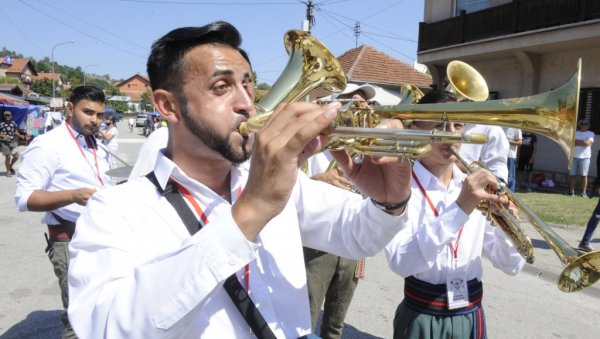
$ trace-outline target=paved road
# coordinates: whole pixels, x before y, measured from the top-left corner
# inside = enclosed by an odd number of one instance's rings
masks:
[[[599,338],[600,324],[597,320],[600,309],[600,284],[578,293],[567,294],[557,290],[556,278],[562,269],[556,255],[529,225],[525,225],[536,246],[536,264],[526,266],[523,272],[515,277],[506,276],[486,262],[484,281],[484,302],[490,338]],[[60,338],[61,326],[58,317],[61,311],[60,294],[51,266],[44,252],[45,243],[43,238],[44,226],[39,221],[42,216],[38,213],[17,213],[13,199],[15,177],[4,177],[4,169],[0,168],[0,267],[0,338]],[[380,254],[367,260],[366,277],[359,284],[347,318],[344,338],[391,338],[393,317],[397,305],[402,298],[403,280],[388,270],[384,255]],[[119,157],[132,164],[144,138],[137,127],[131,134],[124,121],[119,124],[120,137]],[[576,245],[583,230],[555,227],[555,231],[571,244]]]

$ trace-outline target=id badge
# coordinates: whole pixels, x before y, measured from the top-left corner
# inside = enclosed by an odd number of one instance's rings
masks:
[[[467,281],[465,277],[466,275],[459,271],[460,272],[454,272],[447,277],[447,281],[446,285],[447,291],[448,306],[449,310],[451,310],[466,307],[469,305],[469,295]]]

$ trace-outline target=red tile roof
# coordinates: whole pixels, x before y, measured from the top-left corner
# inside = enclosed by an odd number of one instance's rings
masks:
[[[432,80],[431,76],[417,71],[410,65],[395,59],[371,46],[365,45],[360,46],[347,51],[337,58],[341,65],[347,79],[347,83],[354,83],[358,84],[369,83],[383,87],[393,91],[399,90],[401,84],[412,84],[421,87],[428,87],[432,84]],[[311,100],[329,95],[330,93],[321,88],[317,88],[309,94]]]
[[[12,64],[6,71],[6,73],[16,73],[20,74],[25,72],[25,70],[29,63],[29,67],[31,70],[33,75],[37,75],[37,73],[34,68],[29,59],[12,59]]]
[[[35,78],[36,80],[40,80],[47,79],[52,80],[53,76],[55,81],[61,81],[61,74],[59,73],[55,73],[39,72],[37,76]]]
[[[338,59],[348,79],[353,82],[387,83],[398,84],[412,84],[424,87],[429,86],[432,82],[431,76],[417,71],[410,65],[395,59],[371,46],[365,45],[361,45],[342,54]]]

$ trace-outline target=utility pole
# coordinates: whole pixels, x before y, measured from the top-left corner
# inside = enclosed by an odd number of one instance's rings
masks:
[[[312,0],[308,0],[307,4],[306,17],[308,28],[307,26],[307,31],[310,35],[311,31],[311,30],[315,23],[314,14],[314,5]]]
[[[358,21],[355,23],[354,30],[354,35],[356,39],[355,48],[359,47],[358,46],[358,39],[360,35],[361,31],[360,27],[360,23]]]

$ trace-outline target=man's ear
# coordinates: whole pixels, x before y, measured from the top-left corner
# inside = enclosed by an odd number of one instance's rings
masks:
[[[73,104],[71,102],[67,102],[66,109],[67,116],[70,118],[72,116],[74,108]]]
[[[181,119],[180,112],[179,102],[176,97],[172,92],[167,91],[163,89],[158,89],[153,92],[153,99],[154,105],[158,112],[160,113],[161,117],[169,123],[176,123]]]

